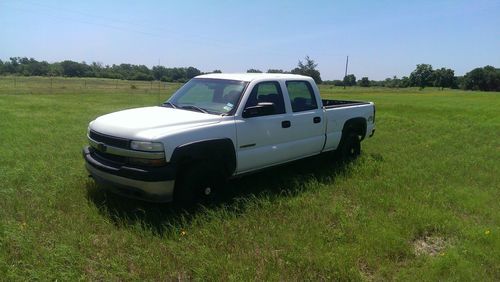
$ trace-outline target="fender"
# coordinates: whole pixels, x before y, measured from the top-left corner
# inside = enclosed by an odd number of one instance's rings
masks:
[[[361,141],[365,138],[367,127],[367,122],[365,118],[361,117],[356,117],[358,118],[353,118],[346,121],[343,127],[342,132],[342,137],[346,136],[346,134],[350,132],[354,132],[361,136]]]
[[[194,161],[201,161],[205,160],[215,164],[221,164],[225,170],[227,177],[233,174],[236,168],[236,154],[233,142],[228,138],[224,138],[222,139],[214,139],[198,141],[181,145],[176,148],[173,153],[170,162],[178,166],[182,166]]]

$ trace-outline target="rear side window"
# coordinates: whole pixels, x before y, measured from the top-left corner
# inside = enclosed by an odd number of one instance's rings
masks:
[[[274,81],[270,82],[263,82],[255,85],[249,97],[245,108],[255,106],[259,103],[264,102],[272,102],[275,107],[275,114],[281,114],[285,113],[285,109],[283,95],[279,83]]]
[[[287,81],[286,84],[293,112],[297,112],[311,110],[318,108],[315,95],[313,90],[309,82],[305,81]]]

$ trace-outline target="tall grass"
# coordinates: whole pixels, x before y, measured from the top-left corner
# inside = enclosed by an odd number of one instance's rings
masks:
[[[377,131],[374,137],[363,141],[361,158],[341,166],[329,154],[308,159],[229,182],[221,198],[212,205],[189,210],[125,199],[102,191],[86,175],[80,149],[87,143],[85,133],[89,121],[102,114],[121,109],[157,104],[167,98],[178,84],[159,94],[130,88],[87,90],[69,85],[82,85],[80,80],[68,80],[68,87],[52,94],[46,89],[4,89],[5,78],[0,78],[0,97],[0,278],[7,280],[189,280],[479,280],[500,280],[500,191],[500,122],[498,93],[486,93],[427,89],[376,89],[321,87],[324,98],[371,100],[377,104]]]

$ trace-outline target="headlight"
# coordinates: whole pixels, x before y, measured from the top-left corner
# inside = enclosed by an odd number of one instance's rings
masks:
[[[130,145],[131,149],[136,150],[143,151],[160,152],[164,151],[164,148],[162,143],[153,142],[145,141],[131,141]]]

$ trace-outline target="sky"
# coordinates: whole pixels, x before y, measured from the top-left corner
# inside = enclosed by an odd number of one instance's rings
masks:
[[[365,76],[378,81],[393,76],[409,76],[417,64],[426,63],[436,68],[446,67],[455,70],[455,75],[462,75],[474,68],[489,65],[500,67],[500,0],[468,0],[370,1],[351,0],[273,1],[269,0],[235,1],[212,0],[198,1],[112,1],[0,0],[0,59],[5,61],[12,57],[29,57],[50,62],[69,60],[101,63],[107,65],[124,63],[141,64],[151,67],[159,64],[168,67],[184,67],[193,66],[205,72],[219,69],[225,72],[244,72],[251,68],[263,70],[272,69],[292,70],[306,55],[316,61],[323,80],[341,79],[344,75],[346,56],[349,56],[349,73],[355,74],[358,79]]]

